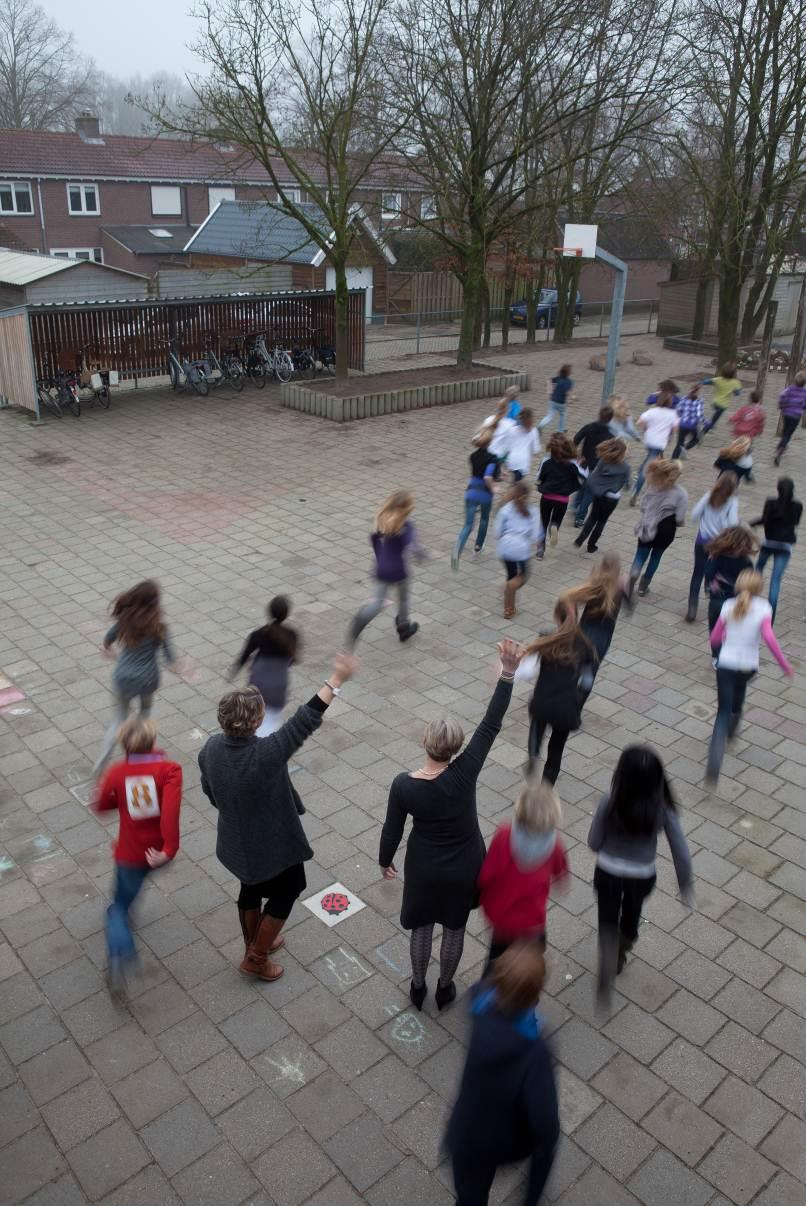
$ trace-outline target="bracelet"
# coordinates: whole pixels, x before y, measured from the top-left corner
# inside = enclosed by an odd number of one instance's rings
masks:
[[[327,680],[324,681],[324,686],[331,690],[334,696],[339,696],[342,689],[333,685]]]
[[[514,673],[508,674],[502,671],[500,675],[501,682],[502,681],[510,683],[514,682]]]

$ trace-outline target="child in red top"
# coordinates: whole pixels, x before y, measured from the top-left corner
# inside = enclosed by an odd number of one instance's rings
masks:
[[[552,881],[565,881],[570,871],[565,848],[557,831],[562,819],[560,802],[548,781],[530,781],[522,789],[516,802],[513,822],[499,827],[492,841],[479,875],[480,904],[493,930],[489,961],[494,961],[513,941],[531,937],[545,949],[547,903]]]
[[[129,917],[129,912],[149,872],[165,864],[175,857],[179,847],[179,815],[182,791],[182,769],[179,764],[168,760],[163,752],[154,748],[157,730],[153,720],[139,716],[123,723],[118,735],[127,757],[109,768],[99,785],[92,809],[98,812],[118,809],[120,818],[118,838],[114,848],[116,875],[114,898],[107,911],[106,927],[110,980],[116,985],[123,979],[126,967],[137,960]]]
[[[733,428],[735,437],[749,437],[751,441],[750,458],[750,471],[746,476],[746,480],[750,482],[754,480],[752,473],[752,441],[762,435],[765,424],[765,415],[762,396],[759,391],[755,390],[750,393],[750,401],[740,408],[729,420]]]

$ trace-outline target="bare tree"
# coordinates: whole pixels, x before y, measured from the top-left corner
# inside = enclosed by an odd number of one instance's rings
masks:
[[[390,0],[342,0],[332,5],[320,0],[203,0],[196,13],[203,31],[194,49],[207,71],[190,79],[194,103],[173,106],[165,101],[145,106],[161,131],[226,143],[240,151],[244,164],[258,162],[265,170],[275,193],[268,203],[295,218],[309,237],[327,256],[335,271],[337,376],[348,376],[348,291],[346,270],[356,233],[356,213],[368,174],[382,166],[389,147],[400,132],[399,122],[378,130],[374,118],[379,96],[379,72],[375,42]],[[308,195],[306,204],[299,203],[289,188],[290,180]],[[399,166],[390,154],[386,160],[391,187]]]
[[[38,5],[22,0],[0,0],[0,126],[10,128],[41,129],[63,129],[71,126],[77,113],[93,103],[94,91],[93,83],[94,67],[90,58],[79,59],[72,36],[59,28]]]
[[[192,107],[195,100],[192,90],[183,77],[172,73],[155,73],[147,77],[137,75],[121,78],[105,73],[99,79],[97,94],[97,111],[107,133],[135,136],[149,133],[150,120],[135,101],[135,97],[151,97],[158,95],[170,110],[174,111],[181,106]]]

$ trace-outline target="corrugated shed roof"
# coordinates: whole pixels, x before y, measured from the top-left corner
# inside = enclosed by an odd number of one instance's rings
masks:
[[[188,242],[187,251],[195,253],[228,256],[274,262],[310,264],[319,251],[318,245],[312,241],[299,221],[268,205],[223,200]],[[327,234],[327,225],[316,206],[301,206],[312,221]]]
[[[0,250],[0,279],[4,284],[23,286],[72,267],[79,261],[71,261],[58,258],[8,250]]]
[[[180,254],[197,229],[194,225],[170,225],[161,223],[157,220],[148,225],[140,225],[102,226],[102,230],[135,254]],[[168,232],[169,237],[152,233],[157,230]]]

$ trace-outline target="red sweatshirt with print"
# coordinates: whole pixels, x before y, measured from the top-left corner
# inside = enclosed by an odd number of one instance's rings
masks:
[[[94,810],[100,812],[118,808],[120,820],[118,839],[114,847],[114,858],[118,864],[135,867],[147,867],[146,851],[151,848],[162,851],[172,859],[179,849],[179,815],[182,792],[182,768],[178,763],[168,760],[164,752],[154,749],[148,753],[132,754],[109,768],[101,781],[93,805]]]
[[[478,879],[481,907],[491,925],[496,940],[510,941],[543,933],[546,927],[546,917],[549,894],[552,882],[565,880],[569,873],[567,855],[559,834],[551,852],[543,861],[526,869],[519,867],[511,851],[511,825],[507,822],[498,829],[490,845]]]

